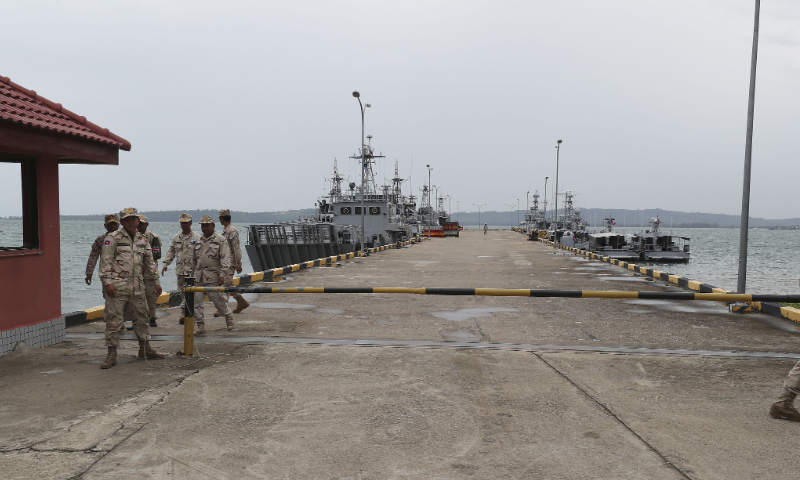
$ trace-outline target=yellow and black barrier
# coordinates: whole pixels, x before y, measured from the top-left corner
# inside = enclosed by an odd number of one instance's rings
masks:
[[[729,290],[662,271],[631,263],[592,252],[554,243],[544,239],[542,243],[583,256],[590,259],[599,260],[656,279],[665,281],[675,285],[702,293],[711,293],[729,295],[734,295]],[[755,310],[775,317],[789,320],[800,323],[800,309],[783,305],[779,303],[800,303],[795,300],[786,300],[784,296],[779,295],[769,299],[732,300],[736,302],[744,302],[750,304]],[[745,309],[738,309],[738,311],[748,311]],[[760,298],[763,296],[755,295]]]
[[[549,298],[588,298],[633,299],[734,302],[777,302],[800,303],[800,295],[780,294],[749,294],[639,291],[603,291],[569,290],[511,289],[485,288],[455,288],[373,287],[185,287],[184,291],[188,293],[211,292],[244,293],[283,293],[316,294],[324,293],[333,294],[407,294],[461,296],[511,296]]]

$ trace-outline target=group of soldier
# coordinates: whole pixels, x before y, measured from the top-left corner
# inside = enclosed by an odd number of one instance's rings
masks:
[[[162,294],[157,263],[161,256],[161,241],[159,236],[148,230],[149,220],[134,208],[125,208],[118,214],[105,215],[106,233],[98,237],[93,243],[86,271],[86,283],[90,286],[97,259],[105,304],[103,319],[106,325],[105,336],[108,354],[100,368],[107,369],[116,365],[120,333],[125,328],[124,321],[130,321],[132,325],[128,329],[133,330],[139,342],[138,358],[160,359],[165,357],[150,346],[149,327],[157,327],[156,312],[158,297]],[[206,215],[200,220],[202,235],[191,230],[192,216],[186,212],[179,216],[181,231],[174,237],[164,258],[161,276],[165,274],[171,262],[175,259],[178,289],[183,286],[187,277],[195,277],[195,286],[233,286],[234,273],[242,273],[240,242],[238,232],[231,222],[231,211],[223,208],[219,213],[219,220],[223,227],[222,234],[215,232],[216,225],[213,217]],[[221,292],[207,293],[217,310],[214,316],[224,316],[228,331],[234,328],[232,313],[239,313],[250,305],[240,294],[232,294],[238,304],[232,312],[229,307],[227,295]],[[206,334],[203,302],[205,293],[196,293],[194,299],[195,336]],[[185,294],[180,289],[181,301],[180,325],[185,323]]]

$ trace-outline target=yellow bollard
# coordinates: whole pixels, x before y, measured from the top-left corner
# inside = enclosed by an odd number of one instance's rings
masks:
[[[194,316],[186,316],[184,322],[184,348],[183,352],[185,356],[193,356],[193,347],[194,325]]]

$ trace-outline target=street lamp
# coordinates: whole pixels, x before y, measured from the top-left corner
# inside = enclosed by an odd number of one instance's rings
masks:
[[[520,214],[519,203],[519,199],[517,199],[517,210],[518,218],[517,227],[520,223]]]
[[[507,206],[511,209],[510,212],[510,227],[513,228],[513,211],[514,205],[512,204],[504,204]]]
[[[481,213],[481,208],[484,206],[486,206],[486,204],[479,205],[477,204],[472,204],[477,207],[478,207],[479,213],[479,219],[478,226],[479,230],[481,227],[480,223],[481,223],[480,217]]]
[[[526,214],[529,210],[529,191],[527,191],[526,194]]]
[[[558,187],[558,178],[560,145],[563,141],[559,139],[556,146],[557,152],[557,169],[555,183],[555,204],[554,208],[555,224],[554,231],[558,229],[557,219],[558,213],[557,205]]]
[[[364,115],[365,109],[372,106],[369,104],[363,105],[360,99],[360,94],[357,90],[351,94],[358,100],[360,108],[362,120],[361,152],[361,171],[362,175],[361,184],[361,221],[362,231],[361,256],[366,256],[365,250],[365,174],[366,152],[364,146]]]
[[[431,206],[430,202],[431,184],[431,171],[432,169],[430,165],[429,164],[425,166],[428,168],[429,175],[428,190],[428,204],[429,210]]]

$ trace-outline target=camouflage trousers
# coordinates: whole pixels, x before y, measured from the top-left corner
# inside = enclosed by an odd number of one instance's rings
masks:
[[[194,294],[195,295],[194,302],[194,320],[196,324],[204,324],[204,304],[203,302],[205,295],[208,295],[210,301],[214,304],[216,308],[227,320],[232,319],[232,313],[228,305],[227,295],[222,292],[199,292]],[[214,284],[210,284],[208,285],[199,285],[206,287],[218,286]]]
[[[223,286],[226,287],[234,287],[233,280],[236,270],[234,267],[231,267],[227,270],[227,274],[225,278]],[[226,294],[226,299],[228,299],[231,297],[239,299],[239,298],[243,298],[240,294],[236,293]]]
[[[148,319],[152,319],[156,317],[156,312],[158,296],[156,292],[156,285],[154,280],[144,279],[145,289],[145,296],[147,304],[148,315]]]
[[[133,323],[133,328],[136,335],[137,339],[146,341],[150,339],[149,330],[149,324],[147,314],[147,303],[144,295],[122,295],[119,294],[115,297],[106,296],[104,316],[104,320],[106,324],[105,334],[106,346],[119,346],[119,339],[121,330],[124,329],[123,322],[123,316],[130,318]],[[127,305],[127,316],[125,312]]]
[[[179,289],[181,297],[181,305],[180,303],[181,312],[185,311],[185,296],[184,292],[180,289],[184,286],[186,275],[177,274],[177,288]]]
[[[798,361],[785,379],[783,388],[779,397],[778,396],[778,401],[785,401],[787,400],[792,401],[798,395],[800,395],[800,361]]]

